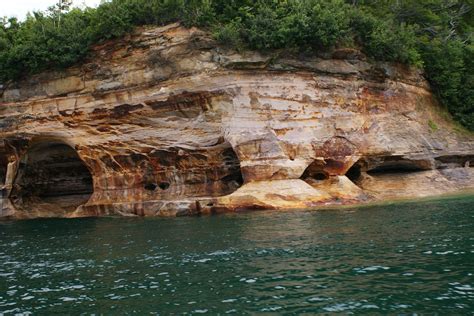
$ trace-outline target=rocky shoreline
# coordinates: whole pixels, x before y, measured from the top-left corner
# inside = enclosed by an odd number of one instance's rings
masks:
[[[92,57],[79,66],[62,71],[53,71],[3,85],[0,91],[0,157],[1,217],[13,218],[104,216],[108,215],[175,216],[218,213],[252,209],[298,209],[440,195],[474,189],[474,135],[457,130],[437,103],[420,71],[399,65],[369,61],[357,50],[343,49],[313,57],[230,51],[217,45],[206,32],[173,24],[165,27],[140,29],[122,40],[108,42],[94,48]]]

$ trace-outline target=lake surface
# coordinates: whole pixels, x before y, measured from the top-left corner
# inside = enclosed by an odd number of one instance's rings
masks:
[[[258,212],[205,217],[164,219],[118,218],[0,222],[0,313],[67,314],[221,314],[231,313],[240,314],[265,312],[288,313],[320,313],[431,314],[474,314],[474,197],[459,197],[432,201],[399,203],[380,206],[311,212]]]

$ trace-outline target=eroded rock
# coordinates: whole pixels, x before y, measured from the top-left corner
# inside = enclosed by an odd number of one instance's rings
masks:
[[[142,29],[119,41],[110,41],[95,47],[91,58],[80,67],[37,75],[4,87],[0,100],[0,152],[1,216],[19,218],[54,216],[70,217],[115,215],[132,216],[180,216],[252,209],[293,209],[317,207],[323,205],[358,203],[372,200],[424,196],[474,189],[474,138],[472,134],[454,132],[452,123],[446,119],[419,71],[395,64],[367,62],[361,53],[353,50],[339,50],[326,57],[305,58],[269,56],[252,52],[240,53],[219,47],[209,35],[195,28],[189,29],[174,24],[163,27]],[[428,122],[435,122],[439,129],[433,132]]]

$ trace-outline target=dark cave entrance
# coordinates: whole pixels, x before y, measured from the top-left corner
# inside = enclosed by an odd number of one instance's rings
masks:
[[[420,171],[421,171],[425,170],[409,162],[401,162],[399,163],[392,163],[378,166],[367,171],[368,174],[374,176],[386,174],[409,173]]]
[[[357,182],[361,179],[362,175],[362,165],[360,162],[356,162],[346,173],[345,175],[354,183],[357,184]]]
[[[223,177],[221,179],[227,190],[230,193],[236,190],[243,185],[244,181],[243,176],[241,170],[240,162],[236,154],[232,148],[227,148],[229,149],[224,150],[222,154],[222,158],[224,169],[227,174]]]
[[[471,167],[472,169],[474,166],[474,155],[444,155],[446,156],[442,156],[435,158],[436,165],[437,169],[460,168],[462,167],[467,168]]]
[[[26,211],[36,211],[58,215],[74,211],[77,207],[87,202],[93,192],[93,186],[92,175],[84,163],[73,148],[63,143],[55,142],[41,142],[30,147],[20,163],[17,176],[14,182],[14,187],[11,197],[14,204],[18,207]]]
[[[357,184],[363,179],[365,174],[366,174],[372,177],[380,177],[394,175],[398,175],[402,176],[405,174],[409,174],[432,169],[431,168],[431,164],[429,160],[412,160],[397,156],[376,156],[372,157],[368,157],[362,158],[358,161],[346,172],[346,176],[354,183]]]
[[[8,165],[8,161],[6,153],[0,150],[0,216],[4,215],[3,214],[4,209],[4,197],[5,199],[7,195],[6,186],[5,188],[6,180],[6,176]]]
[[[310,185],[312,182],[319,181],[317,182],[322,181],[329,179],[329,177],[328,173],[324,171],[324,167],[325,163],[322,161],[316,160],[308,166],[301,177],[301,179],[309,183]]]
[[[159,183],[146,183],[144,184],[144,188],[149,191],[154,191],[158,188],[163,191],[167,191],[171,184],[168,182],[161,182]]]
[[[8,163],[7,155],[4,153],[0,152],[0,189],[5,185],[6,181],[6,175],[7,171]]]
[[[141,182],[141,186],[145,191],[149,198],[168,200],[186,197],[216,197],[230,194],[243,185],[244,180],[239,159],[229,143],[212,148],[197,150],[187,150],[179,148],[163,149],[159,149],[150,153],[151,163],[143,168],[145,171]]]

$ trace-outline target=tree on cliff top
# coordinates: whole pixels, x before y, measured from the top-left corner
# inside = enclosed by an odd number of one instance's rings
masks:
[[[70,9],[71,1],[59,0],[58,4],[45,12],[32,12],[23,23],[11,18],[4,18],[0,23],[0,81],[14,80],[30,74],[50,69],[67,67],[81,61],[87,54],[92,44],[124,35],[138,25],[161,25],[180,20],[185,26],[198,26],[210,30],[223,44],[242,49],[270,50],[282,49],[309,54],[316,51],[329,50],[335,47],[355,47],[361,49],[370,57],[376,60],[394,61],[424,67],[427,77],[441,100],[457,120],[474,131],[474,77],[473,60],[474,0],[213,0],[111,0],[103,3],[96,9]]]

